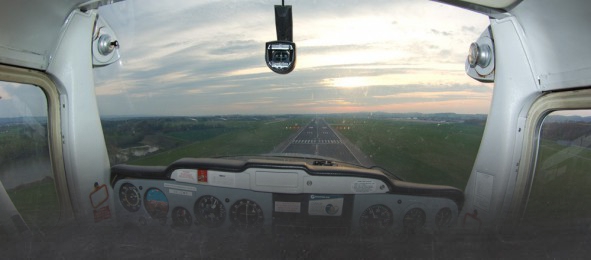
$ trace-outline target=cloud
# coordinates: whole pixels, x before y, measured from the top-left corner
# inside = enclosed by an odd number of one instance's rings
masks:
[[[464,32],[472,34],[480,34],[483,30],[482,28],[478,28],[474,26],[462,26],[461,29]]]
[[[24,84],[20,84],[8,82],[0,82],[0,117],[24,117],[28,116],[41,117],[47,117],[47,103],[45,95],[41,89],[35,86]]]
[[[486,98],[491,92],[490,87],[483,87],[465,75],[463,71],[467,47],[489,23],[486,17],[434,2],[400,1],[380,1],[372,2],[356,0],[305,2],[293,0],[286,3],[293,5],[294,19],[294,39],[297,45],[298,55],[296,70],[289,75],[278,75],[269,71],[264,62],[264,42],[275,39],[273,8],[277,1],[176,1],[160,6],[161,1],[146,0],[141,2],[127,1],[99,10],[119,36],[122,57],[120,64],[95,69],[96,90],[102,115],[188,115],[280,113],[306,113],[352,111],[398,111],[417,106],[413,102],[441,102],[466,98]]]
[[[7,88],[11,85],[13,84],[8,82],[3,82],[1,86],[0,84],[0,100],[6,101],[12,98],[12,96]]]
[[[390,95],[380,96],[374,96],[374,98],[383,98],[400,100],[404,101],[405,100],[439,100],[446,99],[444,100],[456,99],[460,99],[464,100],[469,99],[479,99],[486,100],[488,96],[487,93],[467,91],[440,91],[438,92],[434,91],[429,92],[411,92],[394,94]]]

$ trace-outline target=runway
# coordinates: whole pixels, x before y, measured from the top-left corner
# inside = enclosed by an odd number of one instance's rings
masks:
[[[317,118],[314,119],[304,127],[301,130],[281,152],[282,153],[287,153],[308,154],[333,158],[337,160],[355,164],[362,164],[359,159],[344,142],[325,121],[325,119]]]

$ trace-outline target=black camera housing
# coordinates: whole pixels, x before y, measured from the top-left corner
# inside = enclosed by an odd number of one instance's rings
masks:
[[[293,33],[292,10],[291,6],[279,5],[275,5],[275,21],[277,37],[277,41],[271,41],[266,43],[265,48],[265,60],[268,67],[274,72],[281,74],[286,74],[290,72],[295,68],[296,60],[296,46],[293,40]]]
[[[295,68],[296,60],[296,47],[295,43],[287,41],[273,41],[266,43],[266,55],[265,55],[267,66],[273,71],[280,74],[286,74],[290,72]]]

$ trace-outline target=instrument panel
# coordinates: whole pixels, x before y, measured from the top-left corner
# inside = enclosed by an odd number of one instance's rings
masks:
[[[232,188],[180,183],[173,181],[134,179],[125,179],[117,182],[114,187],[117,192],[116,210],[119,221],[135,224],[141,227],[181,227],[188,231],[197,231],[202,229],[232,232],[241,232],[271,234],[292,233],[334,235],[386,236],[392,234],[410,234],[435,232],[449,228],[457,218],[458,212],[457,206],[451,199],[407,195],[387,194],[290,194],[263,192]]]

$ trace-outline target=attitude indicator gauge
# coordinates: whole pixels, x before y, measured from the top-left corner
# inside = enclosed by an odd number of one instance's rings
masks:
[[[132,184],[128,183],[123,183],[125,184],[122,184],[119,190],[119,199],[122,206],[127,210],[131,212],[135,212],[138,211],[141,206],[141,196],[139,191],[137,187]]]
[[[196,218],[200,223],[208,227],[217,227],[221,226],[224,222],[226,215],[226,210],[222,202],[218,198],[208,195],[206,195],[199,198],[196,202],[194,206],[194,210]]]
[[[165,223],[169,208],[169,204],[168,200],[166,196],[160,189],[155,188],[151,188],[146,191],[144,201],[146,210],[151,217],[155,219],[164,220]]]
[[[250,230],[262,226],[264,220],[264,216],[263,212],[261,208],[258,204],[253,201],[247,199],[243,199],[236,202],[231,206],[230,213],[230,219],[236,228],[243,230]]]

